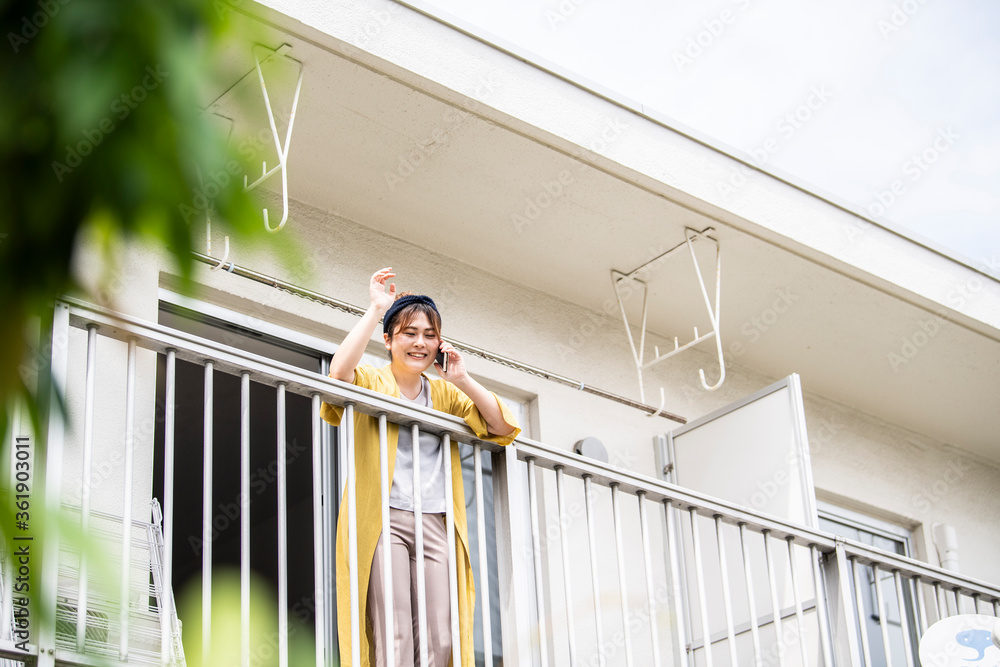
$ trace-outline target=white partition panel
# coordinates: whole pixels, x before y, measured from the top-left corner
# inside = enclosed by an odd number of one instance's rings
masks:
[[[690,489],[741,504],[752,509],[815,528],[818,520],[799,379],[795,373],[786,378],[741,400],[674,430],[666,437],[667,452],[661,454],[664,462],[674,464],[668,480]]]
[[[704,599],[698,596],[693,552],[686,548],[683,585],[689,642],[696,664],[732,665],[734,652],[740,664],[754,661],[755,654],[785,661],[788,665],[821,664],[815,633],[815,598],[809,583],[812,570],[808,549],[798,548],[792,560],[781,540],[769,546],[779,555],[772,600],[767,572],[764,539],[760,536],[743,536],[736,526],[713,522],[710,517],[701,517],[695,522],[682,525],[686,543],[693,538],[692,529],[697,530],[703,553],[701,561],[705,579]],[[815,529],[818,520],[799,379],[794,374],[743,399],[681,427],[657,440],[658,458],[664,478],[683,487]],[[790,569],[793,560],[800,583],[800,599],[796,600]],[[795,622],[796,601],[804,613],[807,625],[803,632]],[[774,620],[774,601],[788,621]],[[730,554],[721,561],[720,539]],[[757,639],[753,630],[761,629]]]

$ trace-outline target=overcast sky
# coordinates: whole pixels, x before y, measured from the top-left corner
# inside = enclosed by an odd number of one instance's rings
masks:
[[[648,0],[427,0],[414,4],[439,9],[463,22],[514,44],[521,53],[535,55],[646,107],[756,162],[792,176],[798,182],[866,212],[874,220],[905,228],[1000,278],[1000,4],[994,0],[843,0],[823,3],[786,0],[718,0],[684,3]]]

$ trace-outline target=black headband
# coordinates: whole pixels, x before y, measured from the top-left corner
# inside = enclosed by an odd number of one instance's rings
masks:
[[[383,320],[383,329],[385,333],[391,334],[392,330],[392,325],[400,310],[412,304],[423,304],[431,307],[437,313],[440,319],[440,314],[434,302],[429,296],[411,294],[397,298],[385,314]]]

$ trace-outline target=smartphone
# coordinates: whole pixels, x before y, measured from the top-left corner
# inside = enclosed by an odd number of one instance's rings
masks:
[[[448,355],[442,351],[439,350],[435,359],[436,363],[440,365],[442,372],[447,372]]]

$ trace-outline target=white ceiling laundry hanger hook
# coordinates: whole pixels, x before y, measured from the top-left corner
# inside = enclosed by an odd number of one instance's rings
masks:
[[[281,220],[275,228],[270,227],[267,208],[263,209],[264,226],[267,231],[273,233],[281,230],[288,220],[289,207],[288,194],[287,160],[304,71],[304,66],[299,62],[299,72],[283,145],[279,136],[260,61],[255,54],[255,64],[259,82],[264,101],[273,140],[278,157],[278,164],[269,171],[263,161],[262,176],[248,186],[246,177],[244,177],[244,190],[249,191],[267,179],[277,171],[281,172],[282,205],[283,209]],[[279,49],[276,53],[283,54],[286,49]]]
[[[718,389],[725,380],[725,367],[719,326],[721,285],[721,249],[718,240],[708,234],[715,230],[710,227],[700,231],[685,227],[685,240],[672,248],[627,273],[611,269],[611,277],[638,377],[640,401],[645,402],[644,381],[643,374],[646,369],[711,337],[715,337],[721,377],[714,385],[710,385],[703,369],[698,369],[702,385],[708,392]],[[650,361],[645,361],[645,344],[648,307],[648,284],[636,276],[676,252],[681,251],[686,245],[689,249],[711,325],[711,331],[700,335],[697,327],[693,327],[694,339],[682,345],[675,336],[673,349],[661,354],[658,346],[654,346],[654,355]],[[716,251],[716,279],[714,304],[710,301],[693,245],[698,239],[706,239],[714,243]],[[621,287],[623,283],[633,283],[641,288],[643,297],[639,341],[635,341],[626,311]],[[661,388],[661,407],[651,417],[662,411],[665,401],[663,388]]]
[[[662,386],[660,389],[660,396],[661,398],[659,406],[656,411],[649,414],[648,417],[656,417],[660,415],[663,411],[665,406],[665,391]]]
[[[206,254],[212,258],[212,237],[211,230],[212,220],[211,222],[212,207],[209,205],[206,210]],[[228,234],[224,238],[224,254],[217,264],[210,267],[211,271],[217,271],[225,266],[228,260],[230,252],[230,240]],[[204,189],[204,179],[201,171],[199,167],[198,176],[203,191]]]
[[[225,249],[224,247],[224,254],[217,265],[211,266],[210,270],[217,271],[227,264],[230,252],[230,246],[229,237],[227,234],[224,238]],[[211,222],[210,213],[207,214],[206,227],[206,237],[207,249],[206,254],[211,258]]]
[[[692,237],[688,234],[686,240],[695,269],[701,291],[711,323],[716,344],[718,361],[720,370],[720,379],[713,385],[708,385],[704,369],[699,369],[699,374],[702,385],[707,391],[713,391],[719,388],[725,380],[725,365],[720,332],[719,330],[721,284],[721,250],[719,244],[715,240],[716,252],[716,287],[714,311],[709,299],[704,280],[693,246]],[[695,328],[695,338],[698,339],[697,328]]]

